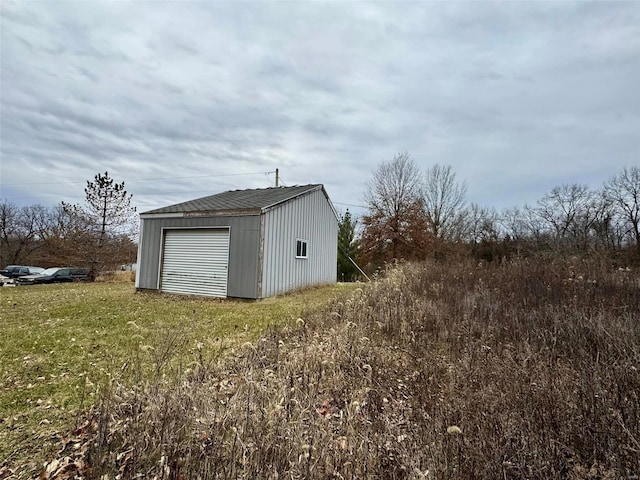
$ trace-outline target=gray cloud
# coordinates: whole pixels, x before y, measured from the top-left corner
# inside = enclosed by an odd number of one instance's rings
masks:
[[[276,167],[287,184],[323,182],[335,202],[361,204],[364,185],[376,164],[406,149],[423,169],[436,162],[452,165],[460,178],[468,181],[470,201],[500,207],[533,202],[556,184],[579,181],[595,187],[625,165],[638,164],[640,121],[640,4],[636,2],[430,2],[426,3],[132,2],[5,2],[1,4],[0,108],[0,196],[19,203],[81,201],[83,182],[104,169],[126,183],[142,210],[230,188],[270,186]]]

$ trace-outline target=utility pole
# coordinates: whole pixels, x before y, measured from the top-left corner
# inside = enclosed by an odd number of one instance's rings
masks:
[[[275,173],[275,186],[278,187],[279,185],[279,170],[280,169],[276,168]]]

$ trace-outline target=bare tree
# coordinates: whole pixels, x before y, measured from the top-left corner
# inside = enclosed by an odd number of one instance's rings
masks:
[[[488,208],[472,203],[467,210],[465,215],[466,221],[465,236],[468,241],[474,243],[496,241],[499,239],[498,214],[494,208]]]
[[[499,216],[498,222],[500,227],[501,233],[506,241],[515,249],[515,253],[518,255],[543,247],[548,244],[549,235],[545,231],[544,225],[535,208],[525,204],[523,208],[515,207],[504,209]]]
[[[633,166],[629,168],[625,168],[618,174],[605,183],[604,190],[606,198],[610,200],[619,219],[620,219],[629,226],[626,230],[633,238],[638,254],[640,254],[640,167]]]
[[[564,184],[554,188],[537,202],[538,206],[536,212],[546,225],[553,239],[555,248],[578,247],[579,240],[575,236],[579,233],[585,233],[585,238],[595,218],[595,211],[592,193],[586,185],[572,184]]]
[[[62,203],[50,210],[51,226],[47,239],[48,253],[51,262],[57,265],[87,265],[87,259],[95,249],[95,236],[88,219],[83,216],[76,210],[67,204]]]
[[[12,252],[14,243],[13,239],[17,221],[17,208],[15,204],[4,201],[0,204],[0,261],[3,267],[14,262],[14,255]]]
[[[574,246],[585,251],[589,249],[604,249],[613,247],[613,243],[611,237],[611,225],[612,213],[611,204],[601,191],[588,191],[588,195],[574,219],[571,228],[571,235],[574,241]]]
[[[451,240],[458,239],[463,232],[465,199],[467,187],[464,182],[460,183],[456,181],[456,176],[450,166],[443,166],[436,164],[428,169],[425,173],[421,190],[421,195],[429,232],[438,239]]]
[[[0,261],[5,265],[19,263],[29,259],[34,252],[44,247],[44,238],[49,227],[47,209],[40,205],[35,205],[19,207],[4,200],[0,205]]]
[[[513,241],[521,241],[525,239],[529,236],[528,229],[524,220],[522,210],[518,207],[511,207],[503,210],[500,215],[499,222],[501,229],[508,238]]]
[[[381,163],[373,173],[372,178],[367,182],[365,196],[368,212],[363,218],[363,231],[361,247],[365,257],[370,260],[374,257],[382,258],[386,260],[412,257],[418,247],[415,242],[419,240],[416,230],[417,220],[421,213],[420,202],[420,177],[418,169],[406,152],[395,155],[393,160]]]

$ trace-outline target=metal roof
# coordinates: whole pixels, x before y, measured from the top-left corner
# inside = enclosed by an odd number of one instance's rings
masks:
[[[320,183],[300,186],[284,187],[276,187],[260,189],[234,190],[224,192],[156,209],[142,213],[142,215],[153,214],[224,212],[250,213],[256,211],[262,211],[268,208],[287,201],[304,194],[321,188],[328,200],[326,192]]]

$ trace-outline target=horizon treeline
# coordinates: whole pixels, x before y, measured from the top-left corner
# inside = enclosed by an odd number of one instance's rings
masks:
[[[385,264],[400,260],[417,261],[429,258],[444,259],[462,255],[488,261],[543,254],[580,255],[605,255],[624,263],[640,264],[640,168],[634,166],[625,168],[604,181],[600,189],[592,189],[580,183],[562,184],[553,188],[532,205],[513,206],[502,210],[466,202],[467,183],[458,181],[452,167],[436,164],[421,172],[407,153],[399,153],[392,160],[380,163],[367,183],[364,195],[367,211],[360,219],[354,219],[348,210],[340,219],[340,230],[354,233],[340,239],[339,252],[354,252],[356,260],[367,272],[382,270]],[[352,280],[358,277],[356,269],[343,260],[339,265],[338,279]]]
[[[580,183],[562,184],[553,188],[532,205],[513,206],[502,210],[466,202],[467,184],[457,180],[452,167],[436,164],[421,172],[407,153],[399,153],[391,160],[379,164],[366,184],[364,195],[367,211],[361,218],[354,217],[348,210],[340,219],[338,263],[338,280],[358,279],[359,273],[348,257],[352,258],[368,272],[379,270],[387,263],[402,260],[411,261],[465,255],[488,261],[536,254],[607,255],[626,263],[640,264],[640,168],[635,166],[625,168],[604,181],[600,189],[592,189]],[[67,265],[89,266],[95,272],[135,262],[136,256],[134,208],[130,206],[131,196],[105,172],[86,184],[87,205],[60,204],[52,207],[40,205],[18,206],[6,200],[0,202],[0,265],[25,264],[42,266]],[[101,207],[107,197],[113,210],[105,215]]]
[[[88,181],[85,190],[85,204],[70,204],[63,202],[50,208],[39,204],[20,207],[6,200],[0,202],[0,264],[4,267],[11,264],[47,267],[58,266],[69,266],[88,267],[92,279],[102,271],[116,269],[120,266],[136,262],[137,253],[135,208],[131,206],[131,195],[126,192],[123,182],[117,183],[106,172],[95,176],[93,181]]]

